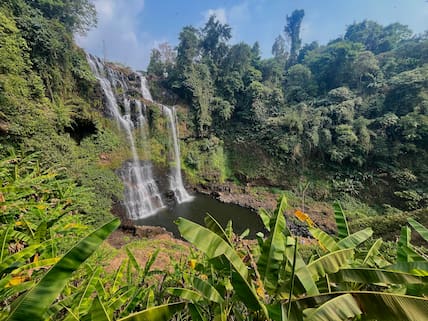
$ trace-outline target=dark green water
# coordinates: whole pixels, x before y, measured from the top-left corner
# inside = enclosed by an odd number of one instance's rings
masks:
[[[176,237],[180,236],[177,228],[174,222],[178,217],[183,217],[198,223],[204,226],[204,218],[206,213],[210,213],[224,228],[228,221],[232,220],[234,232],[240,234],[248,228],[250,229],[250,238],[254,238],[256,233],[264,230],[263,225],[257,213],[248,209],[232,204],[226,204],[221,202],[206,195],[196,194],[192,201],[176,205],[174,208],[161,210],[155,215],[148,218],[136,221],[137,225],[161,226],[173,233]]]

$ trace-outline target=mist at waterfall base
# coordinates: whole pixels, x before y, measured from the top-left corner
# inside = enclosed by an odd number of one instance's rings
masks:
[[[250,229],[249,237],[254,239],[257,232],[263,232],[265,229],[257,213],[249,209],[233,204],[223,203],[207,195],[199,194],[195,194],[191,201],[178,204],[171,208],[166,208],[162,209],[152,216],[142,219],[134,221],[136,225],[160,226],[165,228],[177,237],[181,236],[174,222],[177,218],[182,217],[198,223],[204,226],[204,218],[208,212],[212,216],[225,228],[229,220],[231,220],[234,232],[239,235],[248,228]]]

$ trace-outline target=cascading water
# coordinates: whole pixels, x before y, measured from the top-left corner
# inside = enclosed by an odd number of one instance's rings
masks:
[[[153,100],[152,96],[148,87],[147,80],[143,75],[140,75],[141,81],[141,91],[143,98],[149,101],[153,101]]]
[[[178,137],[176,125],[175,110],[163,105],[161,107],[164,114],[168,120],[168,124],[170,135],[170,141],[173,153],[172,154],[173,161],[170,170],[170,175],[169,180],[170,190],[174,192],[175,197],[178,203],[184,202],[192,200],[192,197],[189,195],[184,187],[181,171],[180,154]],[[150,91],[148,87],[146,78],[142,75],[140,75],[141,81],[141,91],[143,98],[149,101],[153,101]]]
[[[133,131],[135,127],[132,117],[131,108],[131,100],[126,95],[127,84],[124,80],[123,75],[103,64],[98,58],[88,55],[88,60],[92,70],[99,81],[106,98],[107,106],[108,111],[116,121],[120,130],[124,131],[127,137],[132,155],[132,160],[125,163],[121,171],[121,176],[125,185],[125,205],[129,219],[141,219],[153,215],[160,209],[164,207],[156,182],[153,178],[151,162],[141,162],[138,157]],[[146,124],[143,114],[141,102],[137,100],[132,100],[137,110],[137,117],[136,124],[141,127],[142,136],[146,138],[144,125]],[[116,97],[114,93],[114,88],[118,92],[123,92],[122,99],[124,109],[123,116]]]
[[[169,179],[170,183],[170,189],[173,191],[176,198],[179,203],[189,201],[193,198],[189,195],[184,187],[182,177],[181,170],[180,155],[179,144],[176,125],[175,110],[174,108],[171,109],[166,106],[162,106],[163,112],[168,118],[168,125],[170,133],[171,141],[173,148],[173,159],[174,161],[170,169],[170,175]]]

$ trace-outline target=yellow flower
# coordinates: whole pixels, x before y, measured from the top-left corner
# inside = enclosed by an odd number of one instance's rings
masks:
[[[265,296],[265,292],[262,282],[259,280],[256,281],[257,285],[256,293],[262,298],[266,297]]]
[[[197,260],[196,259],[193,259],[189,260],[188,264],[191,269],[195,269],[197,262]]]
[[[205,281],[208,280],[208,276],[206,274],[202,274],[200,277],[201,279]]]

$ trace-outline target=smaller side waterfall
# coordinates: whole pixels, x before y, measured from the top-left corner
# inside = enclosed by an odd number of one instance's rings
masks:
[[[175,111],[174,107],[171,109],[166,106],[162,106],[163,113],[167,116],[168,122],[169,131],[170,131],[171,142],[173,146],[173,159],[174,163],[170,169],[170,175],[169,179],[170,185],[170,189],[173,191],[176,198],[179,203],[189,201],[193,198],[189,195],[184,187],[182,177],[181,170],[181,166],[179,144],[176,126]]]
[[[169,184],[170,190],[174,192],[174,195],[178,203],[184,202],[192,200],[192,196],[190,196],[184,187],[181,171],[180,153],[179,146],[178,135],[176,125],[176,121],[175,112],[174,108],[170,108],[166,106],[161,106],[163,114],[165,115],[168,121],[168,126],[170,134],[170,144],[172,148],[172,155],[173,163],[170,168]],[[141,81],[141,91],[143,98],[149,101],[153,101],[153,99],[149,89],[148,88],[147,79],[142,75],[140,75]]]

